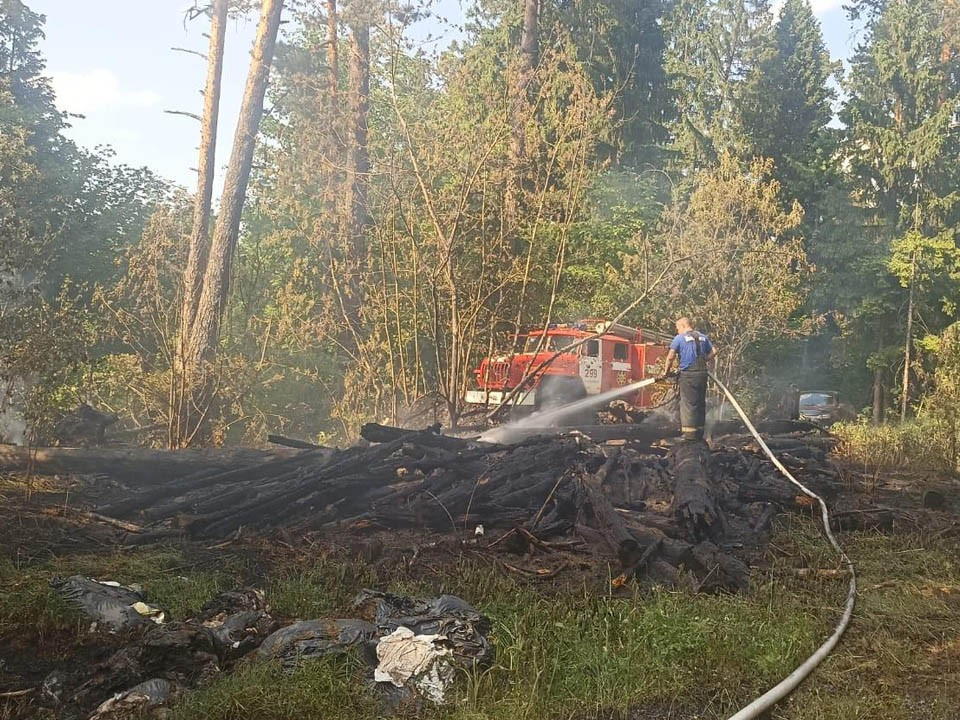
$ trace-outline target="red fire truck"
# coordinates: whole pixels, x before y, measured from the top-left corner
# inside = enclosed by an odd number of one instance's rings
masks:
[[[534,372],[510,401],[510,406],[528,407],[532,409],[561,405],[589,395],[596,395],[658,374],[663,365],[671,337],[665,334],[599,320],[583,320],[572,323],[554,324],[519,335],[517,345],[523,343],[522,350],[511,354],[484,358],[475,372],[477,389],[468,391],[464,399],[468,407],[496,407],[517,387],[528,373]],[[653,389],[646,388],[624,399],[639,407],[648,407],[653,404]]]

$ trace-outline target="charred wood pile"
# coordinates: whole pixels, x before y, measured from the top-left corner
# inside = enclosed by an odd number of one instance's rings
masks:
[[[582,433],[529,437],[514,445],[490,444],[438,434],[369,424],[362,431],[367,444],[342,450],[309,449],[259,462],[239,463],[227,469],[214,468],[136,487],[121,499],[96,507],[96,514],[138,529],[125,542],[137,543],[180,538],[215,542],[248,532],[280,530],[287,536],[362,535],[403,530],[445,534],[490,554],[565,554],[610,561],[629,578],[692,586],[697,590],[742,589],[748,584],[751,554],[765,545],[772,517],[786,510],[810,511],[809,504],[735,428],[710,443],[652,444],[623,438],[601,445]],[[814,490],[830,499],[842,488],[839,475],[826,458],[832,442],[817,429],[788,423],[769,441]]]

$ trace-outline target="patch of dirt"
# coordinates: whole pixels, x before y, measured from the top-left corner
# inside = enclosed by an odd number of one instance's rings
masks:
[[[65,554],[97,553],[116,546],[122,539],[124,532],[100,522],[93,521],[86,515],[98,502],[121,495],[124,490],[110,479],[87,476],[58,476],[47,478],[30,478],[14,475],[4,476],[0,491],[0,556],[19,566],[32,564]]]

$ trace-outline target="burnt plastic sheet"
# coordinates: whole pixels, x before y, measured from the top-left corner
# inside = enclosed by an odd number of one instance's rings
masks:
[[[376,665],[376,647],[378,632],[374,624],[362,620],[350,619],[320,619],[318,620],[300,621],[275,632],[265,639],[258,650],[258,654],[262,659],[279,658],[284,667],[294,666],[303,660],[357,650],[366,663]]]
[[[486,665],[494,659],[494,648],[487,639],[492,627],[489,620],[461,598],[446,594],[435,598],[413,598],[364,589],[355,600],[355,609],[359,615],[376,624],[380,636],[389,635],[401,627],[406,627],[418,635],[441,635],[448,639],[458,662],[463,665]]]

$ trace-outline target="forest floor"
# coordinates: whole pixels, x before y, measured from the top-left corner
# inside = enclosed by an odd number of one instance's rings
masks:
[[[356,544],[345,537],[318,543],[281,535],[253,535],[215,544],[192,542],[123,549],[118,529],[91,520],[81,512],[115,491],[103,477],[26,478],[15,474],[0,479],[0,718],[63,718],[40,703],[40,684],[54,668],[102,661],[117,648],[120,638],[89,634],[88,625],[48,584],[53,577],[79,574],[141,586],[148,600],[167,609],[174,620],[189,617],[218,591],[243,585],[261,587],[276,619],[342,616],[362,587],[416,595],[457,594],[493,620],[494,666],[458,677],[454,706],[410,712],[416,716],[449,718],[559,718],[712,719],[725,717],[789,673],[827,637],[842,611],[847,581],[811,516],[779,516],[770,544],[751,564],[752,580],[747,593],[711,595],[628,586],[611,592],[612,567],[583,566],[543,580],[515,573],[448,536],[406,531]],[[960,508],[953,494],[942,511],[921,509],[920,495],[931,479],[920,475],[849,474],[849,492],[905,510],[891,529],[838,533],[859,573],[859,592],[854,620],[837,649],[802,687],[768,716],[780,720],[859,718],[956,720],[960,706]],[[364,688],[360,661],[342,657],[311,661],[289,674],[272,663],[243,663],[182,697],[172,710],[173,718],[375,718],[383,715],[379,701]],[[936,478],[939,487],[957,487],[956,481]]]

